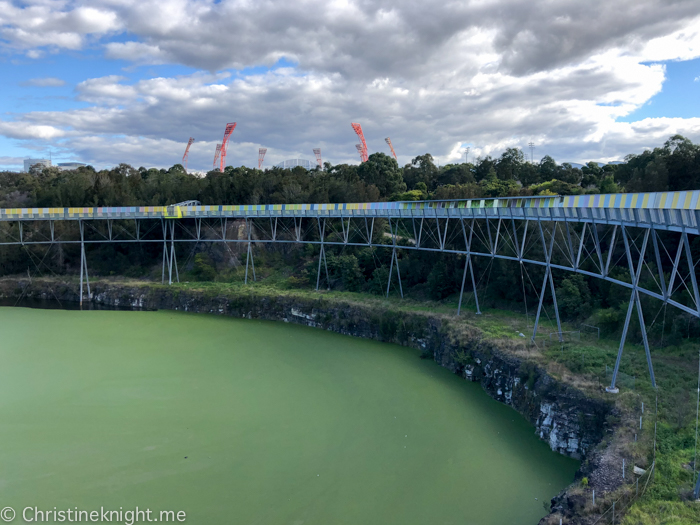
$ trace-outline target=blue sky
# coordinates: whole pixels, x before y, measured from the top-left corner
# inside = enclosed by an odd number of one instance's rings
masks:
[[[470,144],[470,157],[500,154],[506,147],[520,147],[529,155],[528,142],[535,142],[535,157],[550,155],[562,162],[611,161],[661,144],[676,132],[700,142],[700,43],[700,6],[691,0],[590,0],[584,9],[579,2],[552,3],[544,0],[493,0],[485,4],[426,2],[398,4],[384,0],[351,0],[339,3],[311,0],[302,5],[275,0],[260,4],[206,0],[64,0],[11,0],[0,13],[0,169],[18,168],[23,157],[52,153],[55,160],[77,160],[105,168],[119,163],[167,167],[179,161],[189,136],[197,139],[190,152],[190,168],[209,170],[226,122],[238,122],[227,157],[231,164],[257,165],[257,148],[268,147],[266,165],[290,158],[313,158],[312,148],[321,147],[324,158],[334,163],[359,161],[350,122],[361,122],[370,150],[389,152],[383,138],[390,136],[402,164],[428,151],[442,164],[464,158],[464,144]]]
[[[638,109],[626,116],[617,119],[622,122],[632,122],[650,118],[666,117],[679,118],[700,117],[700,59],[682,61],[668,61],[663,63],[666,71],[666,77],[663,83],[662,90],[651,98]]]

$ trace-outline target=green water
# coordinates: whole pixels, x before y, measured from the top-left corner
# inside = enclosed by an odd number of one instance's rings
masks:
[[[390,524],[534,524],[546,513],[542,504],[571,482],[578,463],[554,453],[535,436],[534,429],[513,410],[489,398],[477,384],[467,383],[431,362],[420,360],[414,350],[287,324],[168,312],[73,311],[0,308],[0,506],[54,508],[184,510],[189,524],[333,525]]]

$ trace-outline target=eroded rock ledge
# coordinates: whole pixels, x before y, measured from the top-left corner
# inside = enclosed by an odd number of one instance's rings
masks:
[[[468,380],[479,382],[487,393],[495,399],[513,407],[533,424],[539,437],[547,442],[553,450],[583,461],[576,478],[587,477],[595,488],[597,478],[601,480],[600,493],[616,489],[621,483],[611,483],[604,473],[604,447],[600,444],[610,429],[607,422],[614,409],[612,403],[588,397],[578,390],[553,378],[542,369],[521,357],[525,345],[519,341],[486,339],[478,328],[451,316],[417,312],[398,312],[374,305],[366,305],[340,299],[289,294],[272,295],[256,292],[254,288],[224,294],[201,290],[108,280],[91,283],[91,303],[98,305],[154,310],[166,309],[289,322],[325,329],[348,335],[395,343],[421,349],[423,358],[432,358],[440,365]],[[0,298],[28,298],[77,302],[79,298],[76,285],[45,279],[15,279],[5,278],[0,280]],[[586,523],[576,519],[576,502],[565,491],[552,500],[553,508],[567,516],[570,523]]]

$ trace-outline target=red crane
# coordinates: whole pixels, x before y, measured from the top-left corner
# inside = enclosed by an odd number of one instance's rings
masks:
[[[213,166],[216,167],[217,161],[219,158],[222,146],[221,144],[217,144],[216,146],[215,155],[213,163]]]
[[[385,137],[385,142],[388,144],[395,159],[398,161],[398,159],[394,149],[390,138],[388,136],[386,139]]]
[[[187,171],[188,155],[190,147],[194,142],[195,140],[194,138],[190,137],[187,144],[185,152],[182,159],[182,162],[186,171]]]
[[[321,149],[319,148],[314,148],[313,151],[315,155],[317,163],[318,163],[319,167],[323,168],[321,153]]]
[[[358,136],[361,142],[362,147],[362,151],[360,151],[361,158],[363,163],[368,160],[367,146],[364,135],[360,123],[351,123],[351,126]]]
[[[268,148],[259,148],[258,165],[258,169],[261,169],[264,159],[267,149]]]
[[[221,146],[220,159],[220,170],[223,174],[226,163],[227,147],[228,141],[230,137],[236,126],[236,122],[232,123],[228,123],[226,126],[224,135]]]

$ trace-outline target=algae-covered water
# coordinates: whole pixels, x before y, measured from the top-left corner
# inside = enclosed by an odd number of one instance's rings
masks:
[[[419,359],[415,350],[287,324],[168,312],[74,311],[0,308],[0,507],[13,506],[20,524],[25,506],[42,510],[145,509],[183,511],[188,523],[289,525],[534,524],[546,513],[543,504],[571,481],[579,463],[554,453],[536,437],[533,427],[513,410],[489,398],[477,384],[468,383],[431,362]]]

